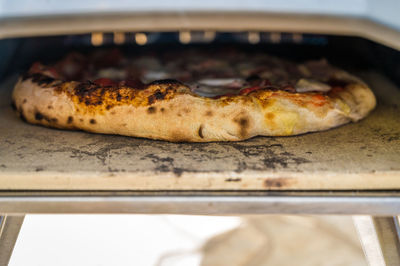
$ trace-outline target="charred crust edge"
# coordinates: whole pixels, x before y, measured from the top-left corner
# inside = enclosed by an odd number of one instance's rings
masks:
[[[173,79],[164,79],[160,80],[156,80],[148,84],[147,86],[156,85],[183,85],[180,81]]]
[[[48,85],[56,81],[57,80],[53,78],[43,74],[39,73],[29,74],[31,73],[24,73],[26,74],[22,75],[22,80],[24,81],[28,79],[31,79],[33,83],[37,83],[39,85]]]

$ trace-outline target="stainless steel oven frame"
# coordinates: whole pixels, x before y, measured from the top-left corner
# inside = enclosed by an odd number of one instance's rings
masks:
[[[352,215],[368,261],[370,265],[400,265],[399,225],[397,216],[400,212],[400,189],[390,190],[341,190],[285,191],[211,191],[163,191],[79,190],[70,191],[13,189],[0,191],[0,265],[7,265],[25,215],[45,213],[70,213],[110,214],[123,213],[226,215],[265,214],[327,215],[331,214]],[[0,39],[34,36],[47,36],[63,34],[76,34],[110,32],[163,31],[174,30],[212,30],[289,32],[334,34],[366,38],[400,51],[400,23],[392,12],[398,4],[394,0],[382,5],[376,1],[364,1],[365,7],[376,7],[368,17],[363,8],[356,8],[348,14],[342,14],[344,8],[331,12],[322,12],[322,6],[314,13],[280,9],[274,9],[267,5],[260,9],[226,12],[217,7],[213,10],[197,12],[201,7],[188,7],[184,10],[176,10],[176,6],[164,6],[155,13],[149,8],[158,1],[149,1],[149,5],[136,12],[109,12],[95,9],[95,4],[90,1],[92,11],[85,14],[63,12],[53,15],[48,11],[43,13],[44,3],[35,8],[33,14],[26,14],[11,6],[8,12],[0,13]],[[297,8],[292,0],[291,9]],[[346,1],[341,6],[348,6]],[[385,12],[392,15],[385,17]],[[213,5],[210,0],[207,5]]]

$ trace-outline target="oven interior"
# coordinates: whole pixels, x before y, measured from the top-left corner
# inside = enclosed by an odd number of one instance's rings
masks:
[[[1,97],[0,112],[0,132],[2,141],[0,147],[0,189],[55,190],[146,190],[230,190],[241,189],[250,190],[391,189],[400,187],[400,66],[400,52],[369,40],[358,37],[332,35],[266,32],[220,32],[195,31],[191,32],[161,32],[101,33],[5,39],[0,41],[0,93]],[[378,106],[369,117],[357,123],[347,125],[331,130],[291,137],[257,137],[243,142],[223,143],[175,143],[117,136],[107,136],[74,131],[64,131],[29,125],[21,121],[10,107],[12,87],[20,74],[27,70],[34,61],[49,63],[55,62],[71,51],[87,53],[95,49],[119,48],[125,53],[139,53],[151,50],[215,49],[228,46],[251,52],[258,51],[296,61],[325,58],[331,63],[361,77],[371,86],[378,99]]]
[[[50,63],[58,60],[70,51],[88,52],[94,49],[107,49],[118,48],[126,53],[133,52],[137,53],[150,50],[176,50],[194,47],[201,49],[210,49],[224,47],[235,47],[249,51],[255,50],[297,61],[325,58],[333,64],[348,70],[352,68],[361,70],[372,69],[382,73],[398,85],[400,81],[400,52],[396,50],[360,37],[334,35],[264,32],[240,32],[190,31],[185,32],[151,32],[133,33],[101,33],[37,37],[14,38],[0,40],[0,54],[2,59],[0,63],[0,78],[27,70],[32,62],[39,61],[46,63]],[[137,39],[144,36],[144,42]]]

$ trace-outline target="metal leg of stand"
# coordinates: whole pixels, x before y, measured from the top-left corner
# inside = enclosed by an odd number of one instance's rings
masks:
[[[21,227],[25,216],[14,216],[4,215],[0,217],[0,265],[4,266],[8,265],[15,244]]]
[[[400,265],[400,230],[398,217],[383,217],[361,216],[353,216],[353,220],[367,260],[370,266],[396,266]]]

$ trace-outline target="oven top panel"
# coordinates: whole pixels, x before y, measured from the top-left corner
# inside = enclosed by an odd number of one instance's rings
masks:
[[[400,189],[400,90],[382,75],[375,72],[355,73],[363,78],[374,90],[378,99],[378,106],[367,118],[359,122],[323,132],[314,133],[291,137],[257,137],[247,141],[226,143],[173,143],[118,136],[90,134],[85,132],[56,130],[28,124],[20,120],[10,106],[10,96],[16,77],[4,81],[0,86],[0,190],[315,190]]]
[[[23,37],[60,35],[69,34],[82,34],[104,32],[140,32],[208,30],[219,31],[260,31],[326,34],[362,37],[396,49],[400,50],[400,18],[397,13],[400,8],[400,2],[396,0],[381,1],[377,0],[338,0],[334,2],[320,1],[300,1],[294,0],[284,1],[274,0],[264,1],[260,0],[246,1],[224,1],[220,0],[212,1],[166,1],[152,0],[143,2],[115,1],[104,0],[100,1],[52,1],[40,0],[36,1],[22,0],[0,1],[0,39]]]

